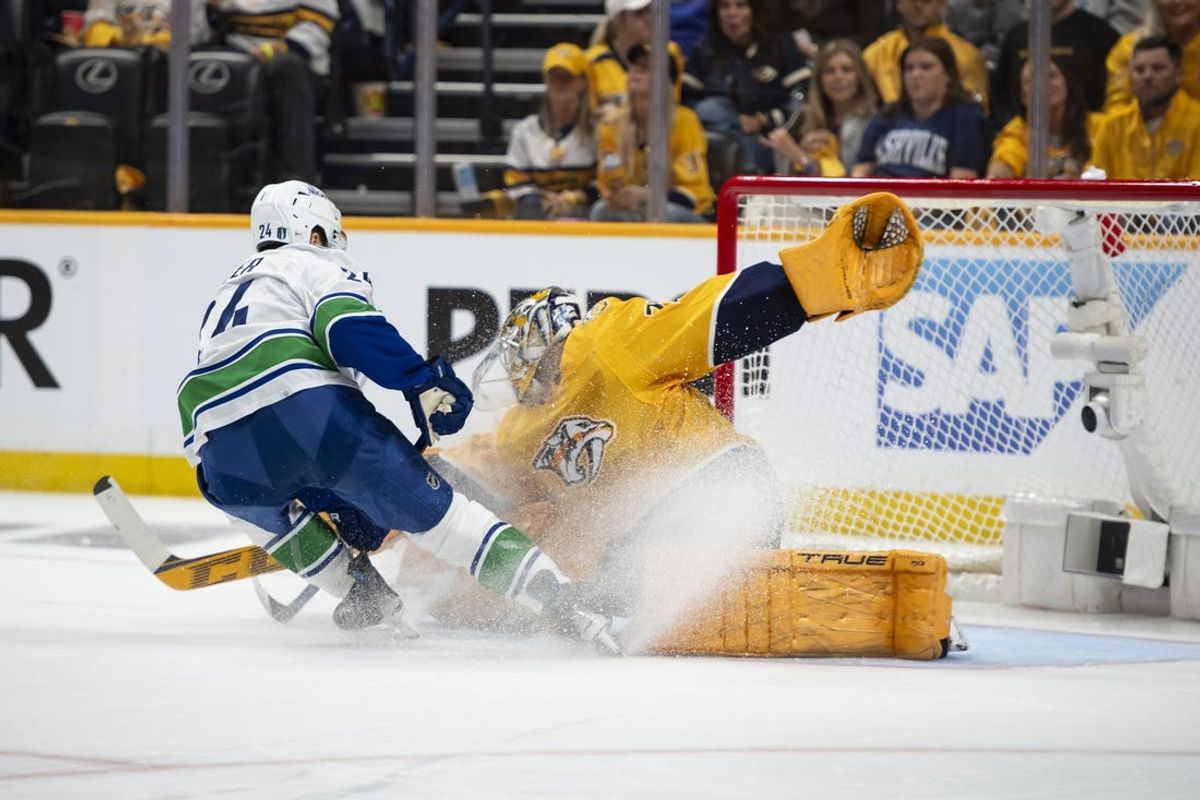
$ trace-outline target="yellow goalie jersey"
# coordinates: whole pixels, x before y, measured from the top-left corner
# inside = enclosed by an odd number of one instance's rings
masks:
[[[620,486],[644,472],[671,475],[697,457],[731,445],[738,436],[702,393],[688,384],[712,371],[710,338],[715,304],[732,275],[705,283],[676,302],[660,305],[642,298],[623,300],[612,298],[601,301],[567,339],[562,356],[561,381],[544,405],[518,406],[508,412],[496,436],[500,452],[533,473],[548,495],[576,492],[581,496]]]
[[[642,298],[601,300],[571,332],[563,345],[560,380],[542,404],[514,406],[506,413],[493,436],[478,437],[440,455],[493,494],[513,522],[527,531],[570,572],[581,577],[591,574],[606,544],[622,534],[667,493],[713,459],[738,446],[751,446],[691,383],[711,372],[714,366],[765,344],[752,336],[759,321],[778,322],[780,315],[743,301],[746,291],[759,292],[769,285],[788,320],[771,328],[778,335],[798,329],[805,318],[779,266],[765,263],[738,273],[710,278],[672,303],[659,304]]]

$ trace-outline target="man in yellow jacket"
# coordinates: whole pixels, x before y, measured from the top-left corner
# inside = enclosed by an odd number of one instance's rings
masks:
[[[949,43],[954,54],[964,87],[971,96],[987,108],[988,74],[985,60],[979,50],[968,41],[951,32],[943,22],[947,4],[945,0],[896,0],[895,7],[901,19],[900,27],[881,36],[864,50],[864,59],[876,83],[882,103],[892,103],[899,99],[902,86],[900,57],[911,42],[922,37],[935,37],[943,39]]]
[[[1109,179],[1170,180],[1200,178],[1200,103],[1181,90],[1183,74],[1181,47],[1165,35],[1142,39],[1134,48],[1130,63],[1130,86],[1136,102],[1116,109],[1109,115],[1093,143],[1092,164],[1105,170]]]

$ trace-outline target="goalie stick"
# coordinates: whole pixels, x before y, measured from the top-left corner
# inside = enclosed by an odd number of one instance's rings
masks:
[[[95,498],[128,547],[159,580],[170,588],[178,590],[191,590],[277,571],[285,568],[264,550],[256,546],[246,546],[194,558],[181,558],[171,553],[145,523],[111,475],[98,479],[93,490]]]

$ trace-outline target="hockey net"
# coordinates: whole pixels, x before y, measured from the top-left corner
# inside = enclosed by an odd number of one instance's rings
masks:
[[[1117,445],[1084,430],[1079,420],[1090,362],[1055,360],[1050,353],[1051,336],[1064,329],[1072,276],[1058,237],[1037,232],[1033,217],[1038,205],[1101,213],[1115,278],[1133,333],[1146,337],[1150,352],[1144,363],[1152,424],[1165,445],[1163,455],[1181,502],[1200,503],[1200,186],[1189,184],[1034,181],[978,182],[743,178],[726,183],[719,203],[718,271],[727,272],[777,257],[778,250],[814,239],[841,204],[870,191],[891,191],[905,199],[915,214],[925,242],[925,262],[912,292],[893,309],[836,323],[825,320],[717,372],[716,405],[762,444],[788,491],[789,524],[794,536],[811,545],[850,547],[910,547],[940,551],[959,572],[999,573],[1005,495],[1130,502],[1129,485]]]

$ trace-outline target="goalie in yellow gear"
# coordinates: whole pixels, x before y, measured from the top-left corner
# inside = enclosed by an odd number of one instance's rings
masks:
[[[911,213],[897,196],[881,193],[866,196],[841,208],[819,239],[781,252],[782,265],[768,262],[706,280],[671,303],[607,298],[587,311],[574,295],[552,286],[518,303],[502,326],[497,343],[475,374],[477,389],[497,365],[518,399],[494,432],[437,455],[440,470],[458,487],[472,484],[555,556],[606,613],[633,616],[639,623],[628,631],[633,647],[696,653],[695,635],[680,638],[679,619],[700,613],[715,592],[732,582],[775,586],[780,592],[760,594],[777,613],[789,603],[788,588],[763,576],[780,570],[780,561],[763,562],[763,549],[778,546],[783,510],[774,474],[758,444],[740,434],[691,383],[708,375],[717,365],[745,356],[799,330],[805,322],[836,314],[839,319],[896,304],[914,284],[922,259],[921,236]],[[892,648],[895,654],[932,658],[949,622],[948,605],[932,601],[924,645]],[[812,650],[778,641],[765,654],[801,654]],[[805,566],[802,559],[786,561],[790,570]],[[463,609],[461,594],[447,609]],[[891,642],[904,636],[892,631],[883,637]],[[637,605],[637,599],[652,595],[655,601]],[[788,634],[798,643],[807,632]],[[713,653],[710,641],[698,650]],[[877,568],[867,581],[879,581]],[[743,652],[722,646],[718,652]]]

